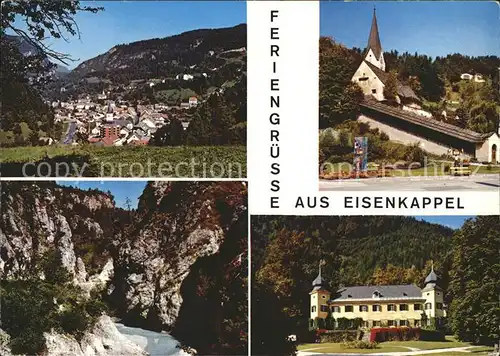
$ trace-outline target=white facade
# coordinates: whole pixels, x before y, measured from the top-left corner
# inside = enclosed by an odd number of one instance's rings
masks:
[[[480,162],[486,162],[494,164],[496,163],[500,163],[500,137],[498,133],[495,133],[485,140],[485,142],[476,146],[476,159]]]
[[[365,58],[365,60],[369,62],[383,71],[385,71],[385,62],[383,52],[381,52],[380,57],[381,58],[377,58],[373,52],[371,48],[370,48]]]
[[[373,71],[366,62],[363,61],[352,77],[352,81],[358,84],[361,88],[365,96],[366,95],[373,95],[379,102],[385,99],[383,92],[384,88],[384,85],[381,80],[377,77]]]

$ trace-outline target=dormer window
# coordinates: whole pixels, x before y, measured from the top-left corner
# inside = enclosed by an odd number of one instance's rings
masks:
[[[373,298],[379,298],[381,297],[381,293],[377,290],[373,292],[372,297]]]
[[[352,298],[352,295],[348,295],[348,298]]]

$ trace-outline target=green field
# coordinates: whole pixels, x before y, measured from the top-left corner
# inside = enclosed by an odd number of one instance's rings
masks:
[[[246,146],[209,146],[155,147],[151,146],[137,147],[99,147],[84,145],[82,146],[47,146],[0,148],[1,176],[60,176],[123,177],[185,177],[208,178],[246,178]]]
[[[377,349],[349,349],[343,348],[341,343],[302,344],[297,347],[299,351],[306,351],[321,353],[350,353],[365,354],[399,352],[403,352],[423,350],[429,350],[444,349],[462,347],[468,347],[472,345],[469,343],[457,341],[454,337],[447,336],[445,341],[437,342],[425,341],[413,341],[387,342],[379,343]],[[482,346],[475,346],[465,352],[449,352],[435,353],[432,355],[462,355],[466,354],[477,355],[485,355],[493,348]]]
[[[306,344],[299,345],[297,350],[302,351],[308,350],[312,352],[325,353],[348,353],[367,354],[395,352],[405,352],[410,351],[448,349],[458,347],[467,347],[472,346],[471,343],[458,341],[453,336],[446,336],[446,341],[390,341],[379,343],[377,349],[347,349],[343,348],[341,343]],[[477,355],[485,355],[494,349],[492,347],[482,346],[474,346],[465,352],[447,352],[433,353],[433,355],[462,355],[466,354]]]

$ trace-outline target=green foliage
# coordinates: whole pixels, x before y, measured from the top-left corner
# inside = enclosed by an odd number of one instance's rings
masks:
[[[68,147],[52,146],[44,147],[20,147],[4,148],[0,157],[3,176],[22,176],[22,164],[28,162],[48,162],[52,168],[52,173],[56,172],[56,162],[66,162],[72,167],[73,162],[80,172],[86,162],[84,176],[117,176],[172,177],[198,177],[217,178],[221,173],[221,163],[224,168],[222,177],[235,178],[246,177],[246,146],[235,146],[163,147],[155,147],[151,146],[139,147],[110,147],[78,146],[68,151]],[[61,175],[68,174],[72,176],[76,175],[75,171],[62,170]],[[137,162],[143,163],[144,170],[137,169]],[[151,166],[151,175],[147,170]],[[28,172],[29,176],[35,172]]]
[[[397,73],[393,71],[390,71],[385,82],[384,90],[383,93],[386,100],[393,103],[396,101],[397,93],[397,88],[398,82],[397,77]]]
[[[356,340],[354,341],[350,341],[344,342],[341,344],[342,348],[347,349],[375,349],[379,348],[378,343],[376,342],[372,342],[360,340]]]
[[[363,98],[362,92],[358,85],[351,82],[352,75],[361,61],[359,53],[354,52],[339,44],[337,44],[330,38],[320,37],[319,50],[320,69],[319,78],[319,98],[320,128],[332,127],[347,120],[352,120],[356,119],[359,109],[359,104]]]
[[[500,263],[498,257],[500,242],[500,226],[498,216],[480,216],[466,222],[461,229],[453,235],[453,268],[451,274],[449,293],[454,297],[450,307],[451,327],[460,340],[474,343],[491,345],[499,339],[500,310],[499,306],[500,284]]]

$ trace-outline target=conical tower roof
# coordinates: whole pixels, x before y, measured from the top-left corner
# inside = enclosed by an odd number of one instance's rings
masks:
[[[321,264],[320,262],[319,269],[319,273],[317,277],[316,277],[312,283],[313,287],[322,287],[324,281],[321,274]]]
[[[432,283],[437,283],[439,277],[437,275],[434,271],[433,266],[431,267],[431,271],[425,279],[425,282],[424,280],[425,285]]]
[[[372,21],[371,28],[368,41],[367,50],[371,49],[373,52],[376,58],[379,59],[381,55],[382,51],[382,48],[379,35],[377,20],[376,15],[375,8],[374,8]]]

